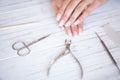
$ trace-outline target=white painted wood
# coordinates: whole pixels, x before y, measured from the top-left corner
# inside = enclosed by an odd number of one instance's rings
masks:
[[[54,65],[52,69],[49,77],[46,75],[49,62],[64,48],[64,40],[66,39],[66,35],[65,32],[60,29],[55,19],[55,16],[51,8],[50,1],[48,0],[0,0],[0,80],[68,80],[80,80],[80,72],[79,67],[75,61],[71,56],[72,55],[67,55],[63,57],[55,64]],[[101,26],[105,24],[106,23],[110,23],[110,24],[115,30],[119,35],[120,33],[120,23],[119,25],[120,17],[120,0],[109,0],[105,5],[98,9],[93,12],[86,20],[84,26],[85,29],[83,33],[82,33],[77,37],[72,38],[72,43],[71,48],[74,53],[78,58],[82,65],[84,69],[84,79],[82,80],[120,80],[120,75],[115,65],[114,65],[102,46],[98,39],[94,33],[96,30],[101,37],[104,41],[114,57],[120,66],[120,48],[117,47],[109,38],[102,29]],[[11,45],[16,41],[21,40],[27,43],[31,42],[31,41],[39,38],[42,36],[49,34],[49,33],[53,34],[47,38],[46,39],[35,44],[31,46],[30,45],[31,53],[25,57],[21,57],[16,54],[16,51],[12,50]]]

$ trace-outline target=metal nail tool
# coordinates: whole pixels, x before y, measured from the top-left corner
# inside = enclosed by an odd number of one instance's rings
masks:
[[[104,42],[97,33],[98,32],[95,33],[99,39],[105,50],[108,54],[111,59],[119,71],[120,73],[120,69],[117,63],[112,55],[107,47]]]
[[[51,34],[47,35],[38,39],[33,41],[28,44],[26,44],[26,43],[22,41],[18,41],[14,43],[13,44],[12,46],[13,50],[16,50],[18,55],[20,56],[24,56],[28,55],[31,51],[29,47],[30,46],[48,37],[48,36]],[[17,47],[17,45],[19,45],[21,44],[23,46]]]
[[[52,60],[51,61],[48,67],[48,71],[47,74],[49,77],[50,70],[53,64],[61,57],[69,53],[70,53],[75,60],[78,64],[81,70],[81,78],[83,78],[83,69],[81,64],[77,58],[72,52],[70,48],[71,42],[71,40],[67,39],[65,41],[65,49],[57,56]]]

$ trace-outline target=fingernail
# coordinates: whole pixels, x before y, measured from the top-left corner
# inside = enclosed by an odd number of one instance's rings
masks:
[[[78,35],[77,31],[74,31],[74,36],[77,36]]]
[[[79,34],[83,31],[81,30],[83,29],[79,28]]]
[[[68,21],[65,25],[65,27],[69,27],[71,23],[71,21]]]
[[[56,20],[59,21],[62,15],[60,13],[58,14],[57,15]]]
[[[72,31],[68,30],[68,36],[72,36],[71,32]]]
[[[63,26],[64,24],[64,20],[61,20],[59,24],[59,26]]]
[[[76,21],[75,21],[74,25],[77,25],[81,22],[78,20]]]
[[[64,30],[64,26],[61,26],[61,29]]]

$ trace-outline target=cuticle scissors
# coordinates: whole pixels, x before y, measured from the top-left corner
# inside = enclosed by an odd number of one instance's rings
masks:
[[[18,41],[14,43],[13,42],[12,49],[15,50],[16,50],[18,55],[20,56],[24,56],[28,55],[31,51],[29,47],[30,46],[40,41],[41,40],[42,40],[48,37],[50,34],[47,35],[42,37],[27,44],[24,44],[26,43],[22,41]],[[18,44],[22,44],[22,47],[17,48],[16,45]],[[26,49],[28,51],[24,53],[19,53],[22,52],[22,50],[23,50]]]

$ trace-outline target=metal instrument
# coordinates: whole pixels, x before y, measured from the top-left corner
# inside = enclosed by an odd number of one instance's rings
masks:
[[[99,39],[105,50],[108,54],[111,59],[119,71],[120,73],[120,69],[117,63],[112,55],[107,47],[104,42],[97,33],[98,32],[95,33]]]
[[[46,36],[40,38],[29,43],[30,44],[24,44],[26,43],[22,41],[18,41],[14,43],[13,42],[12,49],[15,50],[16,50],[18,55],[20,56],[24,56],[28,55],[31,51],[29,47],[30,46],[48,37],[50,35],[46,35]],[[19,47],[17,47],[18,45],[22,45]]]
[[[77,58],[72,52],[70,48],[71,42],[71,40],[66,39],[65,42],[65,49],[57,56],[52,60],[51,61],[48,67],[48,71],[47,74],[49,77],[50,70],[53,64],[61,57],[69,53],[71,54],[74,59],[75,59],[79,66],[81,70],[81,78],[83,78],[83,69],[81,64]]]

